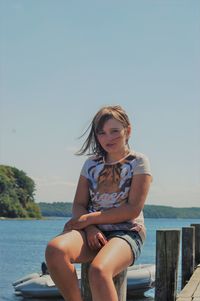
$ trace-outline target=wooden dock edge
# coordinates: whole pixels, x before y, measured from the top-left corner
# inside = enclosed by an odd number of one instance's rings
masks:
[[[180,293],[177,292],[178,265],[180,249],[180,230],[176,229],[171,229],[169,230],[165,229],[156,231],[156,266],[155,297],[155,301],[200,301],[200,224],[191,224],[190,227],[183,227],[182,230],[182,289]]]
[[[177,297],[176,301],[200,301],[200,264],[199,264],[194,271],[194,272],[187,284],[185,286],[177,296]]]

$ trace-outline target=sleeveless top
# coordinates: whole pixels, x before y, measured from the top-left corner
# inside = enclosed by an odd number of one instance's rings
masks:
[[[116,162],[110,163],[106,163],[104,157],[100,156],[92,156],[87,159],[84,164],[81,171],[81,175],[88,179],[90,199],[88,205],[88,212],[103,211],[112,208],[121,206],[123,204],[128,202],[129,193],[132,181],[134,181],[134,175],[143,174],[147,174],[151,175],[150,167],[148,158],[143,154],[132,151],[131,150],[127,156]],[[137,231],[143,242],[146,235],[143,213],[142,210],[137,218],[114,224],[101,224],[97,225],[100,230],[104,231],[109,230],[109,231],[116,230],[126,230]]]

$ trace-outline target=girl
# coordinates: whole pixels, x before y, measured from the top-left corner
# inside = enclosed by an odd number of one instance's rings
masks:
[[[145,228],[142,210],[148,193],[151,180],[151,174],[148,160],[143,154],[130,150],[128,143],[131,132],[131,126],[126,112],[119,106],[106,106],[98,111],[91,122],[89,135],[78,154],[84,154],[89,151],[90,156],[85,162],[81,171],[73,204],[73,217],[65,225],[63,233],[49,242],[46,251],[46,259],[50,275],[66,301],[82,301],[74,263],[80,263],[91,262],[89,273],[89,279],[93,301],[100,301],[104,300],[117,301],[118,299],[113,281],[113,277],[134,263],[140,254],[145,237]]]

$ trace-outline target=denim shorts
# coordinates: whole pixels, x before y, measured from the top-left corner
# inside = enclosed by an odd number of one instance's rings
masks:
[[[137,231],[133,231],[127,230],[129,231],[119,230],[114,230],[112,231],[102,231],[105,236],[108,240],[114,237],[118,237],[125,240],[129,245],[131,249],[134,256],[134,259],[131,265],[130,265],[131,267],[134,263],[136,259],[137,260],[141,253],[141,248],[142,250],[143,243],[140,236]]]

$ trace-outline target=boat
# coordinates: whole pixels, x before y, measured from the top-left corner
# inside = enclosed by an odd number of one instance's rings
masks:
[[[138,265],[134,265],[128,268],[127,275],[127,295],[131,297],[132,296],[137,296],[144,295],[145,292],[155,287],[155,271],[156,269],[155,264],[140,264]]]
[[[40,298],[55,297],[62,297],[58,289],[48,273],[47,269],[45,269],[45,263],[42,263],[42,273],[35,273],[29,274],[24,277],[19,279],[13,283],[14,290],[17,295],[21,295],[24,297]],[[138,264],[140,265],[135,265],[128,268],[127,275],[127,296],[143,295],[147,291],[155,286],[155,264]],[[77,274],[79,283],[79,287],[81,287],[81,269],[77,269]]]

